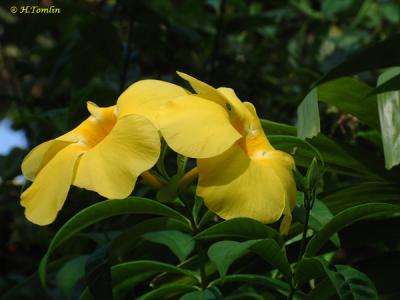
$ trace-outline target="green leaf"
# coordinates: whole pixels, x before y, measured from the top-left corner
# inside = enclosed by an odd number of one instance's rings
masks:
[[[169,181],[167,184],[165,184],[157,191],[156,198],[158,201],[166,203],[170,203],[174,201],[178,196],[178,191],[177,193],[178,187],[179,182],[181,178],[180,174],[175,174]]]
[[[302,285],[311,279],[320,277],[326,274],[340,299],[345,300],[378,299],[376,288],[370,279],[363,273],[349,266],[338,265],[334,266],[331,265],[321,257],[316,257],[314,258],[305,258],[299,262],[296,268],[295,280],[300,286]]]
[[[336,265],[337,271],[341,280],[340,283],[336,288],[338,292],[341,299],[363,300],[364,299],[376,300],[379,299],[374,283],[371,280],[367,275],[349,266],[341,265]]]
[[[90,292],[94,299],[99,300],[107,300],[112,298],[112,291],[113,287],[111,271],[111,266],[109,256],[109,242],[100,247],[96,248],[96,250],[89,256],[85,266],[85,277],[88,289],[90,290]]]
[[[306,181],[306,185],[307,191],[310,191],[315,190],[316,186],[318,182],[319,176],[320,178],[320,173],[318,165],[317,159],[314,157],[308,169],[307,168]]]
[[[216,287],[212,287],[202,291],[197,291],[188,293],[182,296],[179,300],[222,300],[224,299],[220,291]]]
[[[221,285],[229,283],[244,282],[268,287],[278,291],[281,290],[286,292],[290,292],[290,288],[289,284],[283,281],[273,278],[269,276],[265,276],[252,274],[236,274],[232,275],[228,275],[223,278],[216,279],[209,284],[209,286],[214,286]]]
[[[378,95],[378,107],[380,119],[382,138],[385,160],[385,165],[387,169],[391,169],[394,165],[400,164],[400,85],[398,85],[397,91],[390,92]],[[393,68],[383,73],[378,80],[378,86],[395,76],[400,74],[400,68]]]
[[[215,243],[209,248],[208,253],[209,258],[216,266],[221,276],[224,277],[232,263],[249,251],[251,251],[255,253],[263,259],[283,273],[286,278],[290,280],[292,275],[288,261],[282,250],[278,245],[275,240],[269,239],[262,240],[251,240],[243,242],[231,241],[220,241]]]
[[[65,263],[62,267],[58,272],[56,276],[56,282],[58,287],[64,294],[67,299],[71,299],[73,289],[77,282],[84,276],[85,272],[85,265],[88,258],[87,254],[72,259]]]
[[[396,184],[392,184],[384,182],[366,182],[355,185],[351,185],[330,193],[321,200],[328,206],[333,213],[336,214],[344,210],[357,205],[375,202],[376,203],[381,202],[393,204],[399,204],[400,194],[400,187]]]
[[[319,282],[315,288],[311,290],[311,292],[307,295],[308,299],[329,300],[333,298],[336,294],[336,291],[328,277]]]
[[[367,95],[372,91],[371,87],[364,83],[354,79],[346,77],[347,78],[340,78],[336,80],[328,82],[318,86],[318,100],[325,103],[336,106],[341,111],[352,114],[364,123],[375,129],[379,129],[379,118],[375,98],[366,99]]]
[[[179,294],[182,294],[182,292],[196,291],[197,290],[195,286],[189,285],[171,284],[169,285],[163,286],[161,287],[146,293],[137,298],[137,300],[154,300],[163,299],[168,297],[170,298]]]
[[[350,148],[345,145],[341,144],[326,136],[320,134],[307,142],[299,138],[295,139],[296,133],[296,128],[292,126],[286,125],[265,120],[261,120],[264,131],[268,134],[268,138],[273,146],[280,150],[292,153],[297,165],[308,167],[311,161],[316,155],[315,151],[310,148],[309,144],[318,149],[324,160],[327,171],[348,175],[348,176],[379,179],[383,176],[389,176],[384,168],[380,163],[371,161],[371,156],[365,149],[361,149],[367,158],[361,161],[360,151],[354,145]]]
[[[378,86],[369,93],[368,96],[371,96],[394,91],[398,91],[400,86],[400,74],[397,74],[390,78],[387,78],[387,80],[381,83],[378,82]]]
[[[46,254],[42,259],[39,268],[39,272],[42,284],[45,285],[46,277],[46,266],[49,258],[54,251],[64,242],[77,233],[91,225],[108,218],[125,214],[150,214],[171,217],[189,224],[189,221],[183,216],[174,210],[156,201],[138,197],[131,197],[121,200],[108,200],[97,203],[81,211],[64,224],[56,234],[51,242]]]
[[[182,262],[188,257],[193,250],[195,245],[194,240],[191,235],[183,233],[179,231],[175,230],[164,230],[166,231],[149,232],[142,235],[143,238],[152,242],[161,244],[167,246],[178,258]]]
[[[382,217],[388,217],[396,215],[400,213],[400,206],[382,203],[370,203],[353,207],[343,211],[337,215],[318,232],[315,234],[308,244],[305,251],[305,256],[308,257],[315,256],[322,247],[330,238],[333,234],[357,221],[363,220],[371,218]]]
[[[298,129],[297,134],[298,137],[303,139],[307,138],[311,138],[317,135],[320,131],[320,121],[318,103],[318,97],[317,88],[314,88],[309,92],[301,103],[298,107],[297,112],[297,119],[298,117],[297,126]]]
[[[398,54],[398,50],[400,47],[400,34],[396,34],[382,41],[365,48],[348,57],[345,61],[335,67],[326,74],[317,84],[320,84],[337,78],[354,74],[366,71],[400,65],[400,57]]]
[[[173,266],[173,265],[155,261],[141,260],[143,261],[132,261],[116,265],[111,268],[113,287],[113,299],[123,299],[126,294],[138,284],[160,273],[168,272],[193,278],[198,282],[198,277],[194,272]],[[87,289],[81,294],[80,300],[92,299]]]
[[[121,262],[126,254],[127,254],[137,245],[138,239],[141,239],[142,234],[154,231],[169,230],[177,230],[186,232],[190,232],[190,227],[188,223],[176,220],[171,218],[165,217],[154,218],[148,219],[137,224],[130,228],[125,230],[119,235],[112,240],[111,245],[111,256],[113,261]]]
[[[279,245],[283,244],[282,238],[278,232],[270,227],[260,222],[250,218],[235,218],[228,220],[224,221],[206,229],[201,232],[194,237],[196,239],[204,239],[227,238],[232,238],[232,237],[248,239],[255,239],[270,238],[275,240]]]
[[[184,174],[186,169],[186,165],[188,161],[188,157],[186,157],[180,154],[178,154],[177,157],[177,166],[178,168],[177,173],[179,177],[182,177]]]
[[[315,199],[314,205],[310,213],[309,222],[309,227],[317,232],[333,218],[333,215],[329,208],[319,199]],[[303,223],[305,222],[305,209],[302,203],[303,202],[304,194],[300,194],[300,196],[298,192],[298,197],[302,200],[296,204],[296,206],[293,211],[293,216],[298,219]],[[340,242],[339,237],[336,232],[330,239],[337,247],[340,247]]]

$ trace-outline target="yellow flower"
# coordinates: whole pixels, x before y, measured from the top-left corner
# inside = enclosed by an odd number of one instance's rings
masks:
[[[71,185],[94,191],[107,198],[124,198],[130,195],[137,179],[140,174],[149,169],[157,162],[160,151],[160,140],[158,130],[154,121],[158,107],[173,98],[188,94],[185,90],[172,84],[154,80],[144,80],[131,85],[118,99],[117,105],[109,107],[99,107],[88,101],[87,106],[91,116],[71,131],[53,140],[48,141],[37,146],[27,155],[22,164],[22,173],[34,183],[21,195],[21,204],[25,209],[25,215],[31,222],[41,225],[45,225],[53,222],[58,212],[62,208]]]
[[[293,158],[288,154],[274,149],[266,137],[254,107],[250,102],[241,102],[230,88],[220,88],[216,89],[186,74],[177,73],[183,78],[189,82],[197,94],[187,95],[171,100],[160,112],[158,119],[160,130],[168,145],[175,151],[189,157],[197,158],[199,178],[197,189],[197,195],[201,196],[208,208],[224,219],[239,217],[250,217],[265,223],[273,223],[284,215],[281,225],[281,232],[287,233],[291,222],[291,212],[295,204],[296,188],[292,172],[295,167]]]

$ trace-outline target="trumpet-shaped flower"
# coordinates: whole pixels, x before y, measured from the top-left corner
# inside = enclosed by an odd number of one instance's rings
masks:
[[[165,82],[153,80],[144,80],[131,85],[118,99],[117,105],[101,108],[90,102],[86,104],[91,115],[73,130],[55,139],[43,143],[34,148],[26,157],[22,164],[22,173],[34,183],[21,195],[21,204],[25,209],[25,216],[32,222],[41,225],[45,225],[52,222],[63,205],[71,185],[94,191],[107,198],[125,198],[131,193],[139,175],[150,168],[157,162],[160,151],[160,142],[158,130],[154,122],[157,108],[173,98],[188,94],[184,89]]]
[[[169,146],[177,152],[189,157],[197,158],[198,172],[199,179],[197,189],[197,194],[202,197],[207,207],[221,217],[227,219],[238,217],[250,217],[266,223],[274,222],[284,215],[281,225],[281,232],[287,232],[291,222],[291,212],[294,207],[296,190],[292,172],[295,167],[294,160],[289,154],[274,149],[268,140],[262,128],[254,106],[248,102],[243,102],[239,100],[232,89],[226,88],[220,88],[216,89],[188,75],[179,73],[180,76],[189,82],[197,94],[187,95],[172,100],[159,112],[158,123],[162,134]]]

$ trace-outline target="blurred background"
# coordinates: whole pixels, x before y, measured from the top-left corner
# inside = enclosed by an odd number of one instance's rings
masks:
[[[313,84],[322,74],[341,61],[350,53],[369,44],[384,39],[399,30],[400,6],[397,0],[294,0],[290,1],[272,0],[145,0],[121,0],[1,1],[0,5],[0,264],[1,268],[0,294],[24,280],[35,271],[55,230],[77,211],[96,201],[98,196],[74,188],[63,210],[55,223],[44,228],[29,223],[24,217],[19,202],[19,195],[24,181],[20,174],[20,164],[28,150],[40,143],[55,137],[74,127],[87,117],[85,102],[89,100],[101,105],[113,105],[121,92],[135,81],[147,78],[160,79],[184,84],[176,75],[176,70],[190,74],[217,87],[225,86],[234,88],[240,99],[254,102],[260,116],[269,120],[295,125],[297,106]],[[321,105],[322,132],[340,140],[354,140],[357,120],[331,106]],[[52,14],[23,14],[10,12],[10,6],[20,7],[26,5],[60,8],[60,12]],[[366,73],[360,75],[365,82],[376,85],[376,73]]]

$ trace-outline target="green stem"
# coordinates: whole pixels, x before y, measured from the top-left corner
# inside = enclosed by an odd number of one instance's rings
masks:
[[[200,271],[201,289],[204,290],[207,288],[207,276],[205,266],[206,261],[207,257],[206,252],[203,246],[201,241],[196,241],[196,250],[199,256],[199,261],[200,263],[199,267]],[[184,206],[186,212],[191,224],[192,230],[192,234],[195,235],[201,230],[196,222],[191,209],[187,200],[184,194],[184,191],[180,189],[179,191],[178,189],[178,196],[181,200]]]
[[[303,257],[306,245],[308,227],[310,214],[312,208],[315,200],[315,191],[311,191],[311,195],[305,195],[306,198],[304,199],[305,217],[304,226],[299,251],[297,262],[299,262],[302,258]],[[293,282],[291,285],[291,289],[287,299],[292,300],[294,295],[296,291],[296,286]]]

